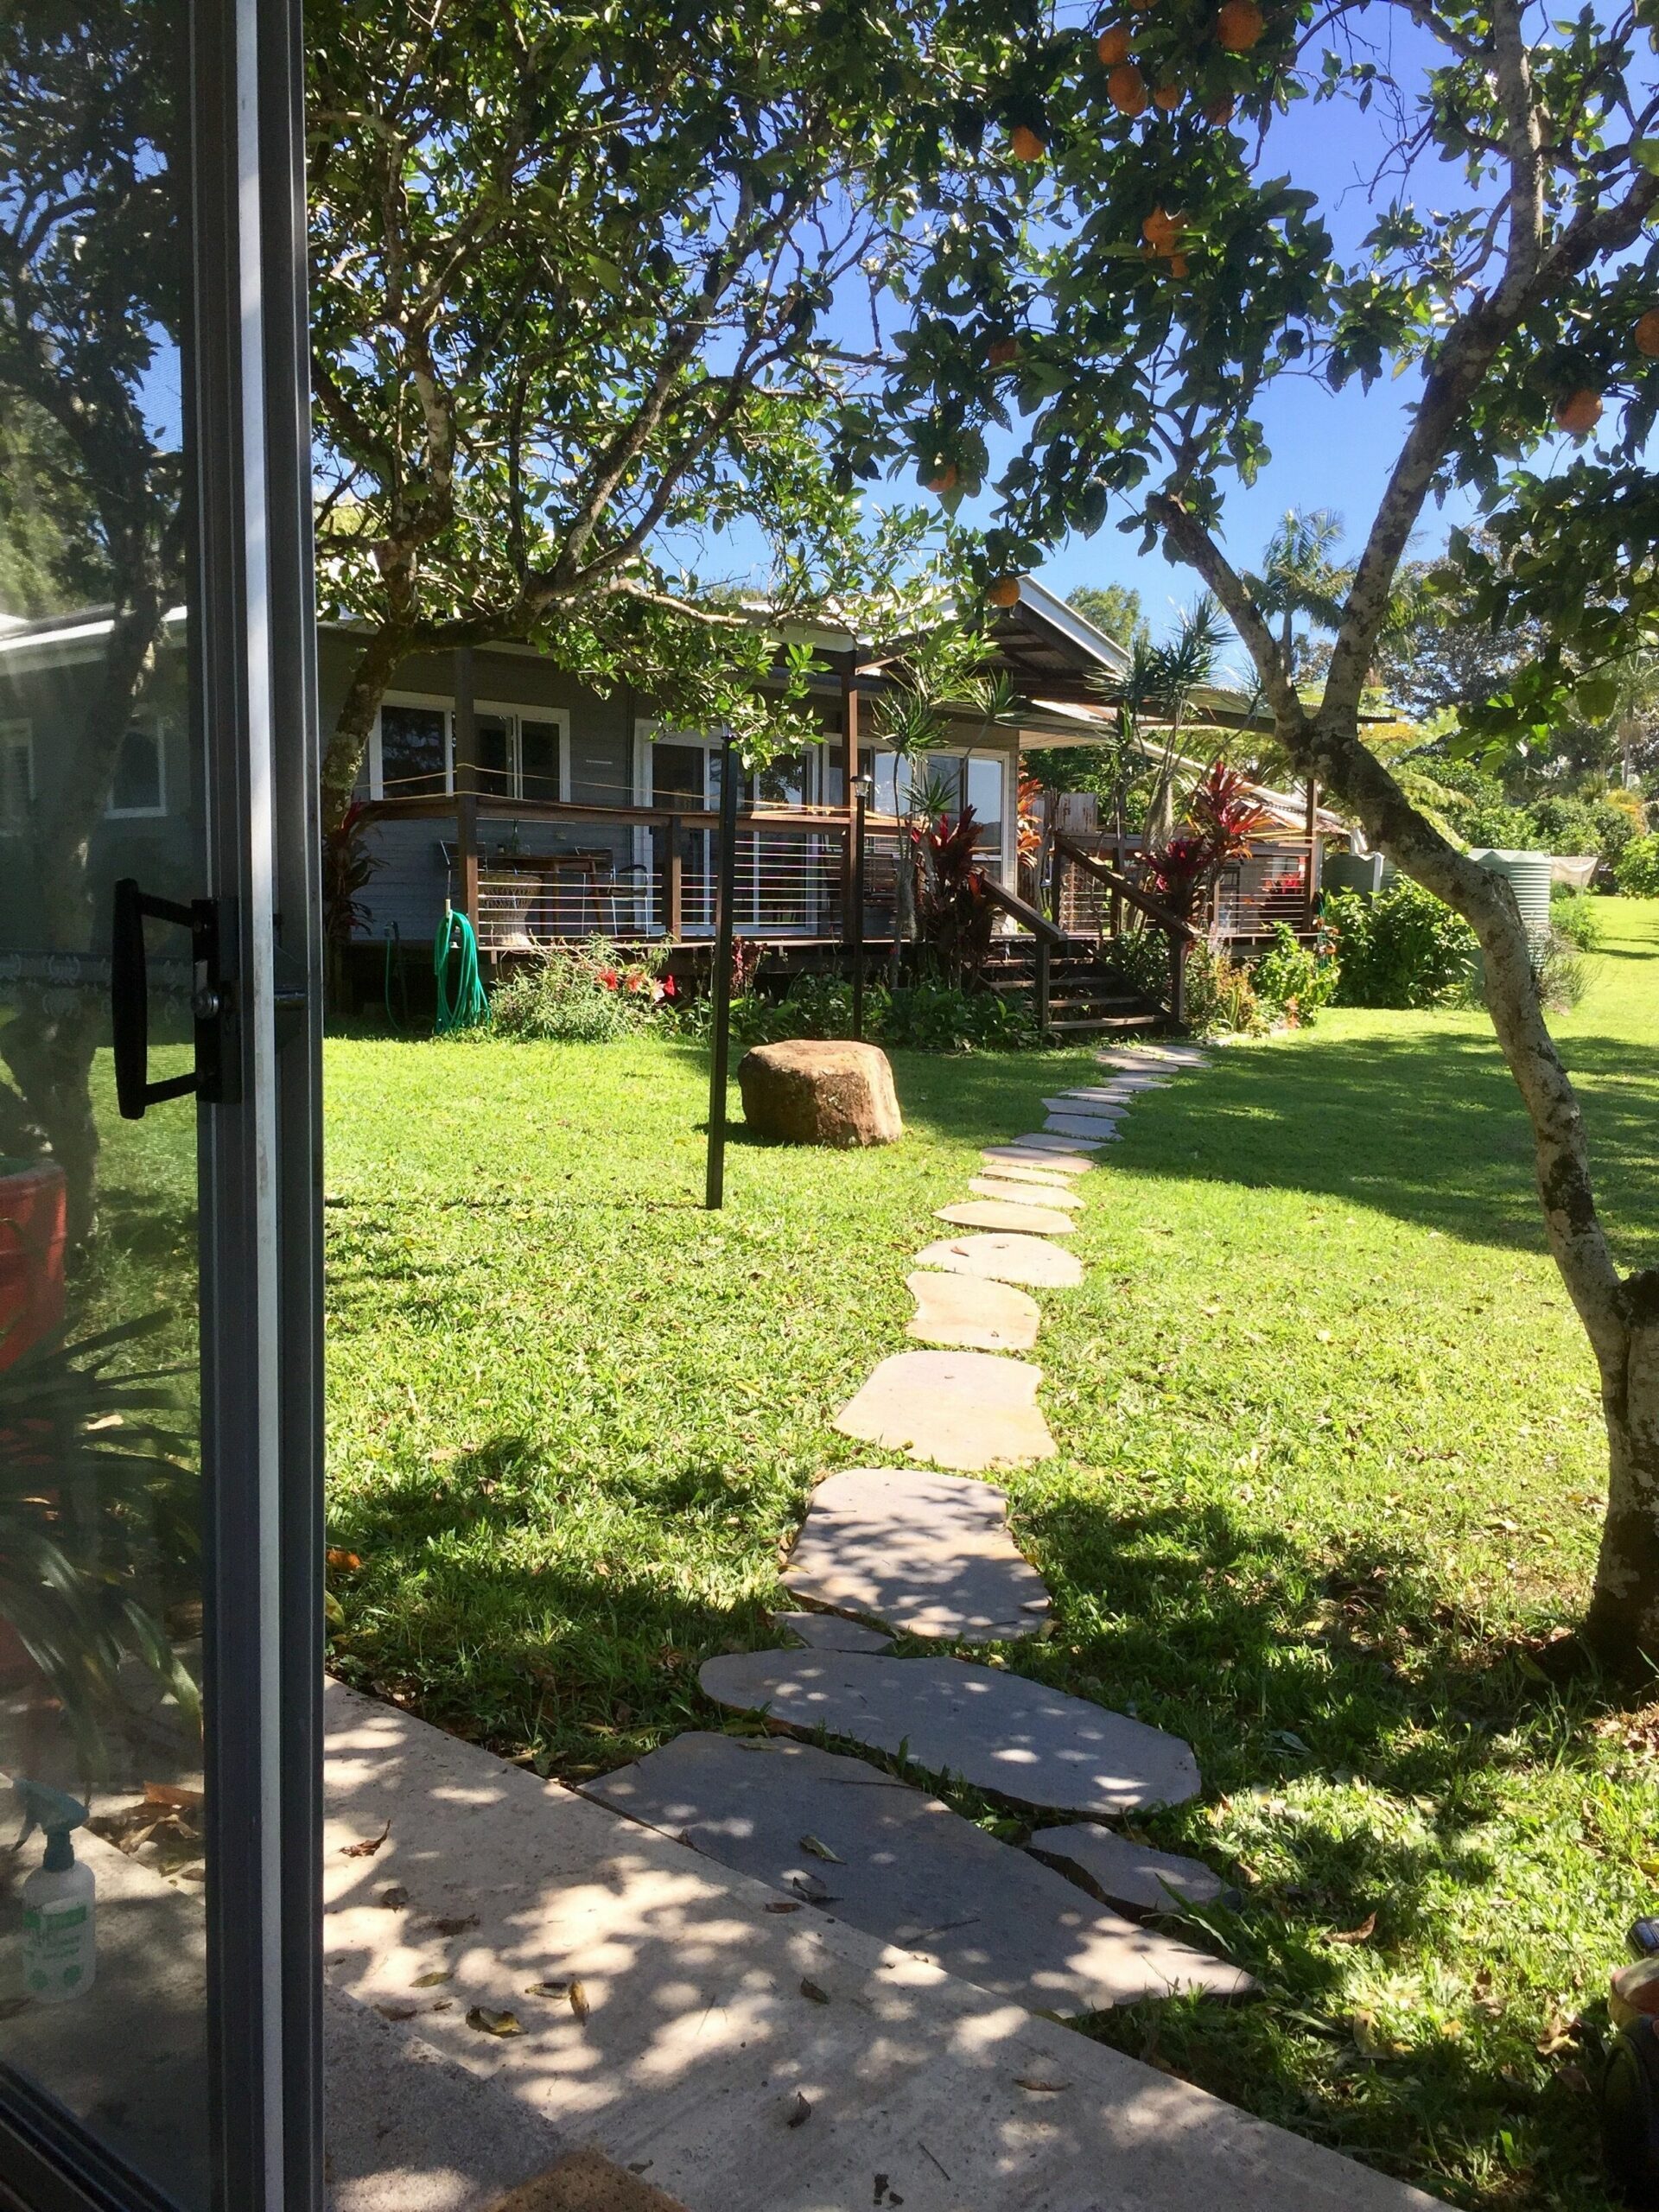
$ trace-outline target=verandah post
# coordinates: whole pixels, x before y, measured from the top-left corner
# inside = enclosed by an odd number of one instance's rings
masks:
[[[852,957],[852,1028],[854,1039],[862,1041],[866,974],[863,920],[865,907],[865,796],[861,778],[853,797],[853,826],[852,910],[854,917]]]
[[[724,1150],[726,1140],[732,981],[738,774],[734,746],[728,736],[721,752],[716,928],[712,982],[715,1014],[710,1087],[705,1203],[708,1210],[719,1210],[723,1203]]]
[[[480,925],[476,716],[474,657],[473,648],[465,645],[455,651],[454,671],[455,698],[453,738],[453,786],[456,799],[457,848],[461,907],[477,932]]]
[[[683,936],[683,856],[682,848],[682,826],[678,816],[671,816],[667,823],[664,862],[664,918],[667,936],[671,943],[678,943]]]

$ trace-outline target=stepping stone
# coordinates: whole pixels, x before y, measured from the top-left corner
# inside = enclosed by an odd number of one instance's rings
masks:
[[[1005,1201],[976,1198],[935,1210],[935,1218],[965,1228],[1046,1235],[1072,1234],[1077,1225],[1066,1212],[1039,1205],[1017,1205]]]
[[[1075,1113],[1052,1113],[1045,1124],[1046,1131],[1058,1135],[1098,1143],[1122,1141],[1121,1134],[1114,1122]]]
[[[1043,1152],[1052,1152],[1063,1156],[1077,1156],[1098,1149],[1101,1140],[1069,1143],[1049,1133],[1030,1133],[1014,1141],[1014,1149],[1027,1152],[1033,1149]]]
[[[1181,1739],[1093,1703],[1006,1672],[945,1657],[905,1658],[830,1653],[771,1651],[718,1656],[705,1662],[698,1675],[702,1689],[718,1704],[745,1711],[764,1711],[770,1719],[805,1733],[823,1731],[890,1755],[900,1751],[924,1773],[944,1774],[1018,1802],[1104,1818],[1183,1802],[1197,1795],[1201,1783],[1192,1749]]]
[[[1030,2010],[1073,2016],[1185,1988],[1240,1997],[1255,1986],[1241,1969],[1100,1909],[1065,1878],[954,1813],[937,1798],[854,1758],[774,1738],[742,1738],[702,1732],[683,1734],[639,1761],[589,1783],[583,1793],[624,1815],[669,1834],[718,1863],[769,1884],[786,1897],[808,1893],[835,1917]],[[833,1863],[802,1848],[807,1836],[836,1853]]]
[[[1074,1287],[1083,1281],[1083,1265],[1075,1255],[1036,1236],[1013,1234],[976,1234],[932,1243],[915,1256],[917,1267],[1039,1287],[1061,1288]]]
[[[1020,1465],[1054,1456],[1056,1447],[1035,1398],[1042,1370],[1022,1361],[974,1351],[943,1351],[900,1353],[883,1360],[863,1387],[836,1416],[833,1425],[842,1433],[954,1469],[973,1471],[1003,1465]]]
[[[993,1484],[918,1469],[884,1468],[836,1471],[818,1484],[782,1579],[791,1592],[876,1619],[910,1634],[984,1642],[1039,1635],[1046,1628],[1051,1602],[1041,1578],[1017,1550],[1007,1530],[1006,1498]]]
[[[906,1283],[917,1302],[917,1313],[907,1326],[906,1334],[931,1344],[988,1351],[1023,1351],[1035,1345],[1040,1322],[1040,1308],[1025,1292],[1003,1282],[967,1275],[918,1270],[906,1277]]]
[[[1033,1182],[1020,1178],[985,1175],[972,1178],[969,1187],[977,1196],[1001,1203],[1029,1208],[1057,1208],[1073,1211],[1086,1203],[1082,1196],[1059,1182]]]
[[[1211,1065],[1213,1055],[1191,1048],[1149,1046],[1136,1051],[1103,1051],[1094,1055],[1097,1064],[1131,1074],[1139,1074],[1172,1065],[1179,1068],[1203,1069]]]
[[[1034,1854],[1078,1878],[1095,1896],[1137,1914],[1175,1911],[1185,1904],[1207,1904],[1229,1894],[1224,1883],[1211,1869],[1193,1859],[1160,1853],[1091,1821],[1037,1831],[1027,1846]]]
[[[1065,1102],[1084,1102],[1090,1104],[1126,1107],[1135,1093],[1126,1093],[1115,1085],[1081,1088],[1065,1093]]]
[[[1044,1099],[1043,1103],[1048,1113],[1083,1115],[1100,1120],[1109,1127],[1116,1126],[1128,1102],[1126,1098],[1107,1098],[1103,1093],[1096,1093],[1096,1098],[1103,1110],[1092,1116],[1083,1102],[1083,1093],[1073,1092],[1067,1095]]]
[[[793,1637],[814,1649],[873,1653],[891,1651],[892,1637],[834,1613],[779,1611],[770,1616],[773,1627]]]
[[[1075,1187],[1073,1178],[1093,1165],[1082,1158],[1072,1161],[1065,1155],[1046,1155],[1011,1147],[992,1147],[982,1151],[982,1162],[986,1174],[1006,1180],[1017,1180],[1027,1185],[1051,1188],[1071,1189]]]

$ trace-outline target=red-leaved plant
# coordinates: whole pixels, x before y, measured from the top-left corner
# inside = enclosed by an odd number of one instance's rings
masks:
[[[1188,830],[1147,851],[1143,857],[1154,887],[1164,902],[1185,920],[1190,920],[1202,888],[1217,868],[1250,855],[1252,838],[1271,824],[1273,817],[1255,801],[1244,778],[1218,756],[1207,771],[1188,800]]]
[[[956,818],[942,814],[934,824],[912,831],[912,848],[918,868],[918,923],[920,939],[955,983],[978,974],[989,954],[994,913],[984,869],[976,855],[980,829],[973,807],[965,805]]]

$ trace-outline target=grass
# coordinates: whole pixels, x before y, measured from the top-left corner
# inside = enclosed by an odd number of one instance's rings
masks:
[[[1211,1929],[1265,1985],[1262,2000],[1234,2010],[1179,2001],[1102,2018],[1088,2031],[1468,2207],[1599,2207],[1589,2088],[1624,1925],[1654,1899],[1659,1713],[1546,1683],[1531,1649],[1580,1605],[1594,1557],[1604,1457],[1590,1357],[1541,1244],[1520,1109],[1482,1016],[1330,1013],[1314,1031],[1230,1050],[1207,1076],[1144,1097],[1088,1185],[1080,1291],[1044,1296],[1044,1400],[1061,1456],[1007,1483],[1020,1541],[1054,1591],[1057,1633],[1006,1663],[1186,1735],[1206,1778],[1204,1799],[1147,1823],[1152,1837],[1228,1869],[1245,1903]],[[733,1144],[724,1214],[700,1210],[705,1067],[700,1053],[658,1040],[599,1047],[338,1040],[327,1059],[331,1539],[363,1562],[337,1576],[340,1671],[543,1771],[580,1779],[690,1726],[723,1725],[696,1687],[704,1656],[767,1643],[778,1558],[819,1471],[862,1456],[828,1421],[878,1358],[904,1344],[906,1266],[991,1138],[1036,1125],[1043,1093],[1097,1072],[1085,1055],[894,1060],[910,1135],[891,1152],[838,1156]],[[1561,1024],[1624,1262],[1659,1260],[1659,906],[1611,900],[1586,1002]],[[1017,1819],[957,1791],[962,1808],[1015,1838]]]

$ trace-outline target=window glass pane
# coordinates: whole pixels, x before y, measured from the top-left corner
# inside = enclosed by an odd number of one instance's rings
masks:
[[[512,794],[508,724],[504,717],[483,713],[477,717],[476,732],[480,791],[504,795]]]
[[[447,788],[445,754],[446,715],[442,709],[387,704],[381,710],[382,792],[388,798],[442,794]]]
[[[968,804],[973,808],[979,827],[978,844],[1000,850],[1001,840],[1001,820],[1006,762],[1001,758],[969,758],[967,766]]]
[[[161,734],[155,728],[135,725],[130,728],[124,737],[114,774],[108,811],[111,815],[156,815],[162,811],[162,754]]]
[[[808,788],[809,764],[804,755],[794,753],[777,757],[749,780],[754,787],[755,803],[766,805],[785,805],[804,804]]]
[[[710,761],[704,747],[666,741],[652,742],[650,756],[652,800],[657,806],[702,811],[710,804],[709,789],[717,789],[719,765],[718,754]]]
[[[521,794],[526,798],[556,801],[560,797],[560,731],[557,724],[525,718],[520,723]]]
[[[909,801],[912,812],[934,817],[940,814],[957,815],[962,803],[963,761],[961,756],[931,751],[918,756],[912,765]]]

